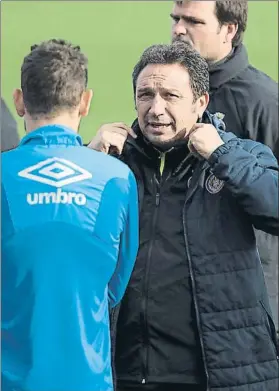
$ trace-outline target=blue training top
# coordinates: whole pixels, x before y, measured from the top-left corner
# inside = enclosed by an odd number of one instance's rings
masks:
[[[117,159],[82,146],[82,138],[68,128],[53,125],[40,128],[25,136],[18,148],[2,154],[2,353],[2,391],[113,391],[111,364],[109,320],[109,299],[112,307],[122,299],[133,268],[138,247],[138,198],[135,178],[129,168]]]

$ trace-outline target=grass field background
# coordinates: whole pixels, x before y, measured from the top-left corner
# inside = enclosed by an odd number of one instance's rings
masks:
[[[89,140],[102,123],[114,121],[123,121],[129,124],[135,118],[131,78],[132,70],[142,51],[148,46],[155,43],[165,43],[170,41],[170,19],[169,14],[173,5],[171,1],[39,1],[11,1],[3,0],[1,6],[1,27],[2,31],[1,44],[1,93],[11,110],[15,114],[12,101],[12,90],[20,85],[20,69],[23,58],[29,51],[31,45],[51,38],[63,38],[80,45],[82,50],[89,56],[89,85],[94,91],[94,98],[89,117],[82,121],[81,131],[84,141]],[[245,37],[251,63],[278,81],[278,1],[249,1],[249,11],[248,30]],[[18,119],[20,136],[24,134],[22,120]]]

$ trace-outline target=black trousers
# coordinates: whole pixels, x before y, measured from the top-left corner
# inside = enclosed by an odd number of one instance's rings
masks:
[[[166,383],[158,384],[160,383],[154,384],[144,384],[125,382],[117,382],[117,390],[115,391],[205,391],[205,388],[202,386],[190,384],[189,385],[185,384],[177,384],[171,383],[167,384]]]

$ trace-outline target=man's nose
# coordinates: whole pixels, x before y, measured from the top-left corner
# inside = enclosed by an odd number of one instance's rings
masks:
[[[178,37],[179,36],[183,36],[187,35],[187,30],[185,24],[185,23],[181,18],[178,22],[173,25],[173,35]]]
[[[166,107],[166,103],[164,99],[161,96],[157,95],[156,95],[153,100],[150,108],[149,113],[155,117],[160,117],[158,116],[164,115]]]

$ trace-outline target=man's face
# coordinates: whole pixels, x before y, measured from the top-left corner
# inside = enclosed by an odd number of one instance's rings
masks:
[[[154,145],[158,147],[170,147],[186,136],[202,114],[205,109],[208,102],[208,96],[202,96],[194,102],[194,98],[190,83],[189,75],[186,69],[179,64],[162,65],[154,64],[150,64],[143,69],[138,78],[136,88],[136,105],[138,116],[139,126],[144,136]]]
[[[231,49],[231,42],[228,42],[228,26],[224,26],[220,27],[215,11],[215,1],[184,1],[182,2],[175,2],[171,15],[173,21],[172,26],[172,41],[181,40],[189,43],[208,61],[217,61],[223,59]]]

